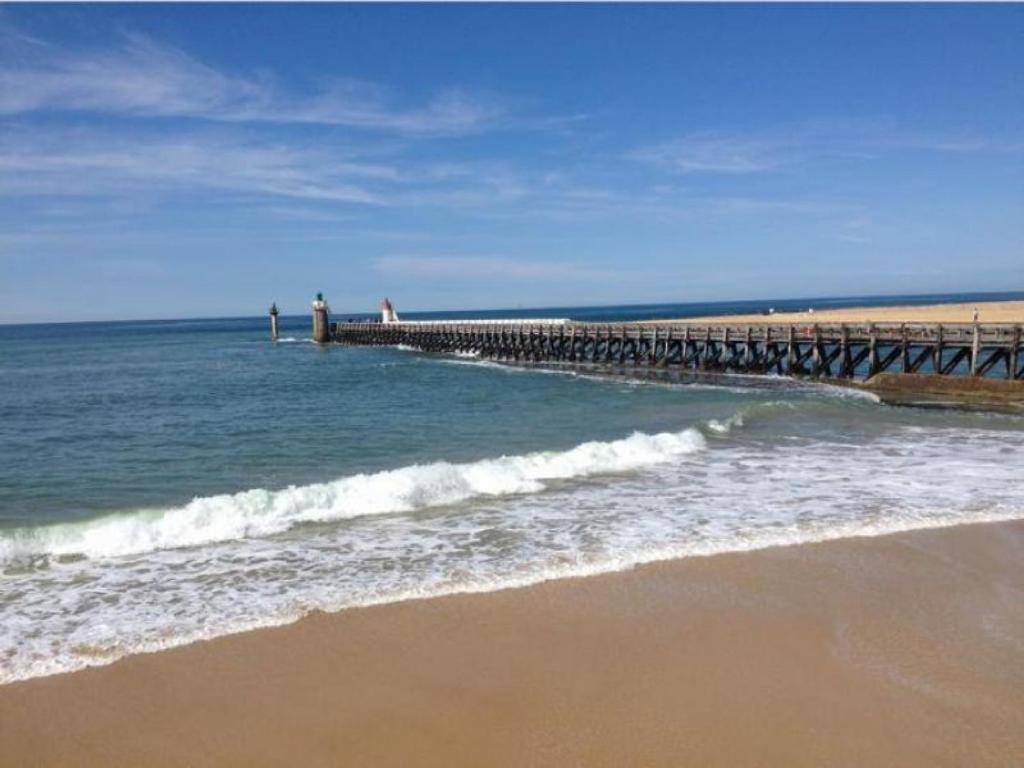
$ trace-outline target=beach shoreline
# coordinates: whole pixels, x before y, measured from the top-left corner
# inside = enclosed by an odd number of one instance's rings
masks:
[[[1024,552],[1024,521],[975,524],[660,562],[624,571],[486,593],[440,597],[309,616],[294,624],[233,635],[165,651],[129,657],[107,666],[0,686],[0,765],[269,765],[273,764],[416,765],[683,765],[1009,765],[1024,759],[1024,583],[1018,564]]]

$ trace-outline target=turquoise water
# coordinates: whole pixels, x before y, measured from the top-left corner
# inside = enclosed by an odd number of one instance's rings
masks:
[[[1013,416],[889,407],[837,388],[760,379],[758,387],[640,384],[612,378],[509,368],[473,359],[433,357],[406,350],[322,347],[308,343],[309,321],[285,317],[282,343],[270,344],[265,319],[0,327],[0,682],[66,670],[241,629],[289,621],[314,608],[332,609],[456,591],[487,590],[561,576],[624,568],[647,560],[962,522],[1014,518],[1023,515],[1024,420]],[[618,308],[619,318],[636,316],[636,308]]]

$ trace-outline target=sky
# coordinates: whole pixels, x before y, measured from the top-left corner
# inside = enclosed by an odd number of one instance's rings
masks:
[[[323,291],[336,313],[374,311],[385,294],[402,310],[474,309],[1024,289],[1024,5],[88,5],[0,6],[0,322],[262,315],[273,300],[287,313],[305,313],[315,292]]]

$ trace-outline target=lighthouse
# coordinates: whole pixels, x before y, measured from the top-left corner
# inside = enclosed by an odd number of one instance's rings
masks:
[[[399,317],[392,304],[388,298],[385,298],[381,304],[382,324],[395,323],[399,322]]]
[[[313,318],[313,341],[319,344],[329,343],[330,339],[329,316],[328,318],[329,309],[322,293],[318,293],[315,300],[312,302]]]
[[[271,339],[276,342],[279,337],[279,326],[278,322],[279,312],[275,301],[270,308],[271,332]]]

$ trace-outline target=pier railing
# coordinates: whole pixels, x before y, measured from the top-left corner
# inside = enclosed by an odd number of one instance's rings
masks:
[[[845,379],[868,378],[882,372],[980,376],[1022,379],[1024,325],[1014,324],[854,323],[734,324],[703,325],[674,322],[619,323],[533,322],[519,320],[482,322],[336,323],[330,327],[333,342],[356,345],[407,345],[427,352],[475,354],[486,358],[516,362],[538,362],[633,366],[672,367],[716,372],[761,373]]]

